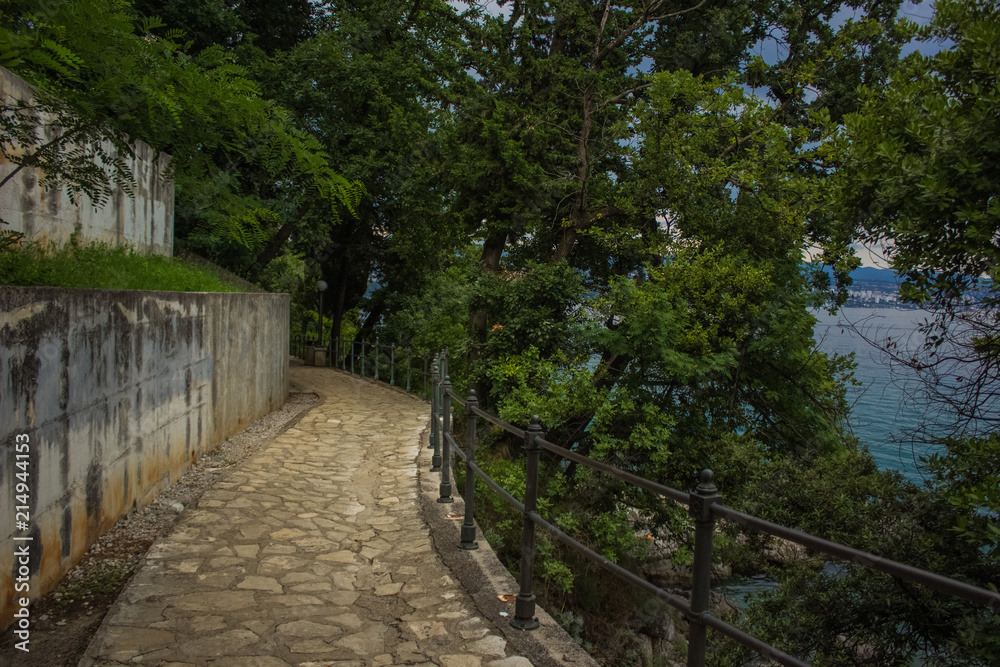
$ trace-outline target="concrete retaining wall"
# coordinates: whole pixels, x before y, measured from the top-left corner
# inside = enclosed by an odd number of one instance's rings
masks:
[[[289,302],[288,295],[144,292],[0,286],[0,630],[9,626],[23,592],[15,592],[18,568],[14,550],[28,545],[30,599],[46,593],[122,513],[149,502],[159,490],[178,478],[197,456],[284,403],[288,393],[287,365]],[[30,518],[27,529],[17,526],[18,476],[25,471]],[[28,435],[27,457],[18,458],[15,449]]]
[[[34,169],[24,168],[0,189],[0,217],[8,223],[3,228],[23,233],[28,240],[49,242],[61,247],[76,230],[81,242],[100,241],[115,246],[128,244],[141,251],[171,256],[173,245],[174,185],[172,180],[163,180],[170,161],[170,155],[159,154],[147,144],[138,141],[134,143],[135,155],[128,162],[134,181],[132,198],[118,189],[104,207],[97,209],[90,198],[82,194],[75,203],[71,201],[64,188],[43,188],[39,183],[39,173]],[[0,101],[8,104],[12,100],[34,101],[37,90],[6,69],[0,67]],[[41,145],[58,136],[61,131],[44,113],[40,119],[39,137]],[[16,169],[16,165],[0,157],[0,182]],[[114,154],[108,143],[104,148]]]

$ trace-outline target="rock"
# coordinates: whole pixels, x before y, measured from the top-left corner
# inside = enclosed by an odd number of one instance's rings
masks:
[[[485,664],[485,667],[533,667],[533,664],[526,658],[519,656],[513,656],[500,660],[492,661]]]
[[[793,542],[776,537],[772,537],[768,543],[764,548],[764,555],[768,560],[778,563],[787,563],[808,560],[807,549],[803,546]]]

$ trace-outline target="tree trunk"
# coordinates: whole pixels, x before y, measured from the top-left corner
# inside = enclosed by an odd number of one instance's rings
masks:
[[[366,339],[372,332],[380,319],[384,309],[384,303],[380,300],[379,302],[372,305],[372,310],[368,312],[364,322],[357,333],[355,340],[359,342]]]
[[[485,343],[488,333],[487,313],[483,303],[478,303],[473,305],[470,315],[470,326],[471,344],[469,350],[469,365],[470,371],[474,371],[476,365],[482,356],[482,347]],[[491,275],[497,273],[508,235],[507,231],[495,231],[485,240],[481,257],[481,264],[485,273]],[[488,406],[489,387],[485,381],[481,379],[474,384],[480,406],[484,407]]]
[[[344,308],[346,288],[346,281],[341,270],[336,287],[336,296],[334,301],[333,320],[331,330],[331,340],[335,341],[339,338],[342,328],[342,322],[344,314]],[[338,356],[342,353],[340,348],[333,355],[334,362],[338,362]],[[343,344],[341,340],[341,348]]]
[[[549,433],[548,438],[556,444],[585,456],[589,456],[591,449],[590,442],[585,439],[586,429],[596,414],[592,411],[585,413],[573,415],[568,418],[561,429]],[[627,366],[632,359],[631,355],[615,355],[609,352],[604,352],[599,368],[603,370],[595,377],[594,386],[597,391],[602,391],[611,387],[616,383]],[[566,469],[567,476],[571,478],[575,476],[578,464],[572,461]]]
[[[562,230],[562,234],[548,265],[553,265],[568,257],[574,245],[577,233],[589,225],[587,187],[589,175],[588,150],[589,138],[592,130],[594,111],[593,105],[594,99],[593,86],[588,86],[584,93],[583,102],[583,120],[578,144],[577,157],[576,179],[578,187],[569,216],[569,225]]]

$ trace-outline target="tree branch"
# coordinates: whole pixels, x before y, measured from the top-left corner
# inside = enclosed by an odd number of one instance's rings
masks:
[[[646,83],[627,90],[607,100],[598,106],[599,111],[609,105],[614,103],[629,96],[629,95],[645,89],[651,87],[653,83]]]
[[[26,166],[36,166],[29,163],[47,150],[72,136],[82,131],[84,126],[78,126],[62,133],[58,136],[41,146],[32,154],[23,158],[16,168],[0,182],[0,188],[10,181],[18,172]]]
[[[702,0],[697,5],[690,7],[686,9],[650,18],[649,21],[657,21],[676,16],[685,14],[698,9],[705,4],[706,0]]]
[[[701,0],[698,4],[685,9],[657,16],[651,16],[651,13],[663,4],[662,0],[659,0],[643,11],[643,15],[618,34],[609,44],[598,52],[596,51],[591,63],[592,68],[597,68],[602,60],[617,48],[634,32],[647,23],[681,15],[699,9],[705,4],[706,0]]]
[[[601,41],[602,41],[610,11],[611,0],[606,0],[603,14],[600,25],[598,36],[595,41],[594,50],[594,55],[592,59],[592,63],[597,61]]]

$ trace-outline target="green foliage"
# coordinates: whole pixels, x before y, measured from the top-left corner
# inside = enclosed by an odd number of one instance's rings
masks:
[[[434,355],[443,349],[449,349],[453,362],[450,367],[453,384],[465,386],[464,358],[466,339],[466,315],[472,295],[468,280],[469,262],[462,258],[458,258],[451,266],[439,272],[432,273],[423,283],[420,292],[394,295],[393,310],[382,328],[383,337],[407,342],[416,353]]]
[[[1000,560],[1000,472],[1000,435],[993,433],[984,439],[948,439],[945,443],[945,452],[936,452],[921,459],[922,467],[933,476],[931,482],[936,490],[957,512],[955,523],[950,529],[995,560]]]
[[[236,12],[232,11],[227,0],[134,0],[133,8],[142,16],[158,17],[168,26],[183,30],[183,40],[190,45],[189,52],[196,53],[213,45],[235,46],[240,40],[240,36],[244,35],[249,39],[247,27]],[[160,34],[161,30],[155,30],[155,34]]]
[[[980,288],[980,276],[988,276],[989,304],[996,305],[995,287],[1000,279],[1000,254],[995,239],[1000,230],[1000,206],[996,199],[995,165],[1000,157],[1000,89],[996,86],[1000,70],[1000,10],[995,3],[972,0],[944,0],[935,4],[934,20],[926,27],[909,26],[910,33],[922,41],[949,41],[953,45],[930,57],[914,52],[903,61],[887,87],[862,89],[863,108],[845,119],[845,140],[850,142],[839,171],[848,224],[857,226],[863,238],[874,243],[891,237],[888,255],[892,265],[907,281],[901,295],[911,302],[946,307],[961,303],[967,292]]]
[[[129,580],[131,573],[127,567],[115,562],[98,564],[87,572],[85,576],[78,579],[66,578],[61,581],[53,594],[57,607],[61,609],[88,603],[95,598],[110,597],[112,600],[120,594]]]
[[[554,462],[545,462],[541,465],[538,511],[565,532],[613,562],[634,565],[643,559],[648,544],[636,535],[625,512],[620,509],[596,510],[587,500],[587,491],[567,477],[564,469]],[[595,566],[540,531],[536,536],[535,574],[538,580],[537,592],[549,608],[557,607],[577,595],[576,584],[581,579],[592,581]],[[513,572],[519,567],[522,526],[521,516],[481,480],[477,480],[477,521],[483,526],[490,545]],[[525,489],[525,460],[505,437],[491,428],[480,446],[477,458],[484,472],[492,478],[516,498],[523,500]],[[461,469],[457,482],[461,489],[465,471]]]
[[[231,49],[261,50],[269,55],[280,49],[285,50],[314,34],[318,26],[320,6],[304,0],[294,0],[278,3],[261,0],[244,0],[238,3],[227,0],[136,0],[132,5],[143,15],[161,17],[168,25],[183,27],[185,39],[190,40],[192,49],[196,52],[213,45],[222,45]]]
[[[889,86],[860,88],[861,110],[845,117],[833,201],[844,225],[869,244],[891,240],[886,252],[894,269],[904,278],[901,296],[930,310],[923,344],[908,348],[893,339],[878,341],[893,363],[909,368],[918,379],[926,423],[912,437],[944,445],[942,450],[921,460],[930,480],[922,503],[935,508],[935,521],[921,548],[939,559],[931,568],[984,585],[997,581],[998,503],[996,496],[998,449],[995,418],[998,284],[1000,213],[996,203],[998,144],[1000,10],[995,3],[972,0],[941,0],[928,27],[907,26],[908,32],[920,40],[943,42],[945,47],[934,55],[910,54],[894,71]],[[946,603],[928,603],[928,614],[950,619],[951,627],[964,628],[930,641],[933,664],[992,664],[1000,660],[996,616]],[[899,641],[880,638],[891,650]],[[863,584],[877,590],[876,584],[862,580]]]
[[[485,349],[490,359],[497,359],[506,354],[534,347],[543,356],[553,355],[568,345],[580,342],[579,314],[574,312],[574,304],[579,302],[584,289],[583,283],[578,273],[565,263],[548,266],[529,261],[522,270],[514,270],[496,275],[484,275],[477,281],[475,298],[489,314],[487,323],[489,328]]]
[[[536,347],[531,347],[521,354],[501,356],[489,370],[489,377],[496,392],[503,397],[498,413],[501,418],[514,424],[528,424],[533,415],[539,415],[546,428],[557,428],[563,426],[566,419],[576,411],[591,406],[596,406],[596,401],[602,400],[592,382],[592,370],[587,367],[587,359],[582,357],[571,361],[560,351],[549,357],[543,358]]]
[[[913,664],[914,659],[942,665],[987,665],[997,660],[996,645],[991,639],[999,621],[982,608],[926,588],[889,577],[859,565],[830,563],[821,568],[811,561],[775,564],[769,571],[781,584],[776,590],[762,593],[747,607],[743,628],[795,655],[851,666],[866,657],[870,664]],[[837,457],[814,457],[805,462],[782,458],[763,465],[758,457],[735,450],[720,473],[720,486],[725,489],[736,483],[747,489],[742,510],[784,525],[791,525],[877,555],[982,586],[997,579],[1000,563],[977,539],[955,540],[953,532],[977,507],[958,507],[948,499],[954,488],[929,491],[904,482],[897,472],[880,471],[866,452],[849,452]],[[759,572],[763,537],[726,524],[725,528],[735,539],[722,543],[722,558],[744,572]],[[730,644],[718,647],[712,664],[740,665],[750,654]],[[825,612],[836,605],[837,615]]]
[[[448,271],[455,253],[466,244],[454,217],[447,214],[449,194],[438,178],[443,163],[439,151],[450,109],[441,101],[449,82],[463,75],[455,51],[458,32],[453,9],[445,2],[423,2],[418,9],[406,3],[384,1],[341,6],[318,23],[323,29],[270,58],[257,60],[253,66],[263,94],[286,108],[296,126],[319,138],[326,152],[337,157],[337,169],[348,178],[363,184],[365,190],[354,208],[357,217],[338,225],[331,224],[310,196],[287,213],[281,229],[292,231],[287,242],[310,263],[310,269],[329,283],[328,301],[335,329],[346,312],[360,306],[366,315],[359,332],[362,337],[429,350],[427,341],[414,339],[402,312],[411,312],[420,318],[418,329],[423,328],[424,316],[417,304],[440,286],[432,284],[436,271]],[[457,350],[462,346],[451,331],[442,340]],[[379,289],[368,291],[372,277]],[[264,254],[257,261],[267,263]]]
[[[724,254],[685,250],[661,266],[649,268],[642,279],[616,279],[607,294],[585,305],[594,320],[613,323],[591,339],[602,360],[582,355],[573,358],[559,352],[544,357],[536,348],[499,358],[490,371],[501,417],[524,424],[532,413],[541,415],[546,428],[558,436],[586,426],[586,436],[576,435],[580,447],[635,473],[685,487],[699,468],[723,466],[729,451],[719,452],[714,447],[735,432],[742,433],[738,441],[760,455],[808,453],[812,455],[842,451],[839,421],[846,411],[842,391],[830,376],[845,371],[839,362],[814,351],[810,337],[813,319],[792,301],[782,304],[780,293],[763,268]],[[608,373],[618,372],[614,388],[605,383]],[[627,358],[627,367],[613,371],[615,362]],[[754,380],[747,383],[744,373],[754,368]],[[741,489],[728,487],[739,498]]]
[[[131,155],[130,141],[138,138],[172,155],[172,168],[178,173],[178,225],[182,233],[196,229],[209,237],[255,249],[273,234],[280,214],[261,185],[287,192],[313,193],[327,205],[328,217],[355,206],[361,191],[332,169],[329,158],[315,137],[293,125],[284,109],[261,97],[248,72],[220,48],[206,48],[195,57],[185,52],[174,30],[155,38],[151,33],[166,26],[155,18],[138,18],[126,3],[115,0],[73,0],[61,3],[24,3],[20,13],[3,15],[18,20],[15,29],[3,28],[17,46],[3,61],[42,90],[38,102],[22,100],[4,108],[2,132],[5,155],[16,164],[41,170],[46,187],[66,186],[71,194],[87,193],[100,207],[117,187],[129,192],[133,178],[124,159]],[[24,43],[51,42],[67,55],[55,65]],[[54,114],[54,121],[40,128],[38,110]],[[29,8],[43,13],[44,20],[33,21]],[[42,144],[43,130],[57,136]],[[8,145],[22,147],[7,155]]]
[[[582,634],[584,622],[584,619],[570,610],[566,610],[552,613],[553,619],[578,643],[583,644]]]
[[[325,332],[407,346],[419,355],[449,348],[451,381],[462,391],[475,384],[484,404],[519,425],[540,414],[549,440],[660,482],[689,489],[701,467],[714,468],[728,505],[977,583],[995,579],[996,519],[978,508],[995,509],[994,438],[958,438],[928,463],[933,488],[919,490],[881,472],[843,431],[852,360],[816,352],[808,306],[843,297],[854,238],[897,237],[896,266],[908,271],[910,299],[949,305],[997,267],[991,167],[996,140],[996,9],[991,3],[942,1],[935,24],[921,31],[895,20],[900,3],[757,2],[725,3],[522,1],[498,17],[473,4],[460,11],[445,1],[333,3],[323,11],[307,3],[142,0],[133,6],[114,0],[4,3],[0,59],[43,87],[67,134],[50,147],[8,158],[44,168],[51,181],[101,198],[132,181],[119,159],[129,153],[125,137],[141,138],[174,156],[178,240],[293,296],[293,331],[311,333],[319,316],[315,280],[327,280]],[[993,619],[850,569],[833,576],[805,566],[747,616],[747,625],[808,656],[849,663],[855,642],[874,644],[884,664],[898,663],[923,650],[944,662],[991,658]],[[540,510],[573,536],[616,562],[635,567],[648,557],[646,534],[670,535],[676,562],[688,560],[689,519],[676,505],[544,457]],[[536,573],[548,607],[563,609],[581,639],[609,649],[610,661],[641,660],[638,642],[598,618],[599,609],[625,613],[633,597],[558,544],[541,536]],[[517,569],[521,518],[482,486],[479,521],[501,557]],[[482,467],[517,496],[525,486],[520,444],[484,428]],[[742,571],[755,571],[765,557],[763,539],[727,527],[718,549]],[[935,57],[911,56],[883,92],[901,43],[911,36],[954,39],[956,47]],[[3,136],[38,142],[28,103],[4,109]],[[998,347],[987,326],[971,343],[985,359]],[[773,38],[781,43],[773,63],[759,57],[757,44]],[[947,618],[948,627],[924,626],[922,604]],[[835,268],[834,292],[819,265]],[[803,274],[803,252],[818,260]]]
[[[193,292],[237,292],[243,290],[221,280],[209,271],[199,270],[167,257],[143,254],[127,247],[112,248],[104,244],[95,242],[85,246],[69,245],[62,249],[53,251],[40,245],[30,244],[19,250],[0,254],[0,285],[39,285],[78,288],[144,290]]]
[[[845,666],[862,664],[891,665],[922,664],[977,667],[995,664],[997,633],[1000,626],[1000,617],[979,608],[913,585],[901,584],[896,580],[863,567],[849,565],[844,567],[831,567],[819,572],[804,566],[793,568],[776,591],[761,594],[749,608],[743,623],[745,629],[788,652],[816,663]],[[718,642],[713,648],[711,664],[725,666],[744,664],[751,654],[733,643]],[[782,620],[786,616],[793,616],[799,623],[793,626]]]
[[[805,476],[814,464],[830,472],[839,461],[863,470],[870,457],[855,453],[843,429],[851,361],[816,352],[808,306],[844,296],[844,277],[857,263],[850,248],[851,239],[832,210],[837,122],[859,106],[858,83],[883,81],[905,35],[896,26],[897,3],[865,6],[846,24],[832,20],[842,5],[816,2],[707,5],[674,17],[685,6],[665,3],[522,2],[501,18],[471,13],[472,63],[479,78],[468,92],[454,130],[461,143],[454,151],[454,209],[484,241],[470,317],[471,373],[499,414],[522,425],[532,413],[542,416],[547,439],[656,481],[688,489],[702,467],[719,470],[727,503],[780,514],[782,495],[758,496],[771,469]],[[602,515],[675,537],[677,559],[684,559],[686,520],[673,506],[569,465],[561,508],[571,508],[584,541],[617,541],[597,534]],[[781,513],[790,524],[836,531],[856,527],[842,517],[868,501],[863,485],[877,481],[870,475],[829,508],[829,527],[815,517]],[[573,609],[596,609],[592,596],[601,586],[573,568]],[[824,275],[799,268],[806,249],[837,272],[839,292],[831,295]],[[781,34],[778,63],[765,63],[752,52],[754,43]],[[823,506],[828,487],[805,485],[797,508]],[[759,562],[760,542],[739,556],[748,568]],[[729,535],[732,550],[746,544]]]
[[[50,19],[59,3],[54,0],[39,2],[16,2],[12,0],[4,0],[0,5],[5,20],[0,29],[0,63],[9,70],[26,65],[50,70],[68,78],[74,78],[81,63],[79,57],[56,41],[66,29],[50,24]]]

